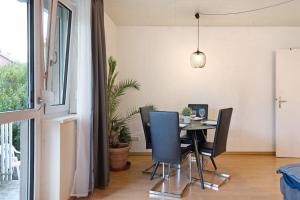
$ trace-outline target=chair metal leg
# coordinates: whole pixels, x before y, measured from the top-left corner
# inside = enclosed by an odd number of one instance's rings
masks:
[[[189,155],[189,183],[192,183],[192,157],[190,152]]]
[[[156,174],[157,169],[159,165],[159,162],[156,162],[155,164],[155,168],[153,170],[151,175],[150,180],[153,180],[154,175]]]
[[[210,156],[210,158],[215,170],[217,170],[217,167],[215,162],[212,156]]]
[[[185,175],[183,179],[182,174],[182,173],[185,168],[184,166],[178,167],[179,166],[173,164],[167,163],[166,164],[168,164],[168,169],[165,169],[165,162],[164,164],[162,161],[162,171],[163,176],[161,178],[149,191],[149,196],[157,198],[158,197],[165,199],[164,197],[166,197],[166,199],[181,198],[182,198],[183,194],[187,187],[191,182],[190,181]],[[171,171],[171,167],[175,167],[175,173],[170,173]],[[186,159],[182,160],[185,161]]]
[[[167,178],[170,178],[171,165],[172,164],[168,163],[168,173]]]
[[[215,170],[207,170],[203,169],[203,172],[205,172],[213,176],[217,177],[219,178],[212,181],[216,182],[217,179],[217,182],[218,183],[208,182],[210,181],[204,181],[204,185],[206,189],[207,188],[215,190],[219,190],[220,187],[230,179],[230,175],[223,173],[217,173],[217,169],[216,164],[212,156],[211,155],[203,154],[202,153],[202,157],[203,159],[204,155],[210,157],[210,158]],[[201,182],[201,177],[200,179],[196,178],[193,179],[200,180]]]
[[[152,171],[154,170],[150,170],[154,168],[156,163],[153,163],[153,164],[142,171],[143,174],[152,174]]]

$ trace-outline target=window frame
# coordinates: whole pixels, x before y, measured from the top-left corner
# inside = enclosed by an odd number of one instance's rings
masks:
[[[35,56],[36,58],[35,51],[35,12],[36,6],[33,0],[28,0],[27,8],[28,16],[28,51],[27,49],[28,55],[28,96],[29,94],[28,107],[31,109],[35,109],[36,103],[35,105],[36,94],[37,96],[36,89],[37,89],[36,84],[38,80],[36,75],[38,70],[35,66]],[[35,140],[38,130],[38,124],[36,127],[36,123],[38,120],[38,118],[31,118],[28,123],[28,151],[28,176],[27,180],[29,183],[27,187],[27,195],[28,195],[27,199],[32,200],[34,199],[36,190],[35,183],[36,168],[38,164],[36,157],[35,149]]]
[[[47,33],[47,45],[46,50],[47,50],[46,54],[48,55],[46,69],[45,77],[45,82],[46,90],[43,91],[43,98],[45,101],[44,113],[46,116],[46,118],[49,118],[66,115],[70,113],[70,90],[74,88],[70,84],[76,84],[72,81],[73,77],[72,76],[76,66],[70,66],[70,59],[71,51],[73,46],[72,41],[72,37],[74,37],[75,7],[70,0],[53,0],[51,8],[49,12],[48,19],[49,26]],[[68,72],[64,74],[64,87],[65,93],[63,94],[63,98],[64,104],[51,105],[50,99],[52,94],[48,89],[48,80],[51,80],[53,75],[50,70],[48,70],[50,66],[50,62],[53,60],[56,35],[56,21],[57,7],[59,3],[70,11],[70,18],[69,25],[67,46],[68,50],[66,54],[65,70]]]

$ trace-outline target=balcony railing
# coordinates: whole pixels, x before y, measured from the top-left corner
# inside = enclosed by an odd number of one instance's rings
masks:
[[[17,151],[13,145],[13,123],[8,123],[6,124],[1,124],[0,127],[0,184],[5,183],[12,180],[13,178],[13,171],[15,167],[17,171],[17,179],[20,179],[20,170],[19,172],[20,163],[19,158],[15,156],[21,152]]]

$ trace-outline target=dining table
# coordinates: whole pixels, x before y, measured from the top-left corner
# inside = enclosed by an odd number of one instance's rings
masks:
[[[183,130],[189,131],[189,132],[191,135],[194,148],[194,154],[196,159],[197,169],[199,176],[201,184],[201,187],[204,189],[203,167],[203,163],[200,159],[200,156],[198,148],[198,139],[199,137],[204,138],[202,137],[206,138],[205,131],[205,130],[214,129],[216,128],[216,123],[211,123],[212,122],[216,122],[212,120],[193,120],[193,118],[189,124],[185,124],[181,123],[180,126],[182,131]],[[207,124],[206,122],[210,122],[211,124]]]

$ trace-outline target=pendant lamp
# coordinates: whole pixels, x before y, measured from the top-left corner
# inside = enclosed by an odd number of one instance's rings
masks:
[[[192,67],[195,68],[203,68],[205,66],[206,62],[206,57],[204,53],[200,51],[199,50],[199,20],[200,16],[198,12],[197,14],[196,12],[195,17],[198,21],[198,42],[197,51],[193,52],[190,57],[190,62]]]

